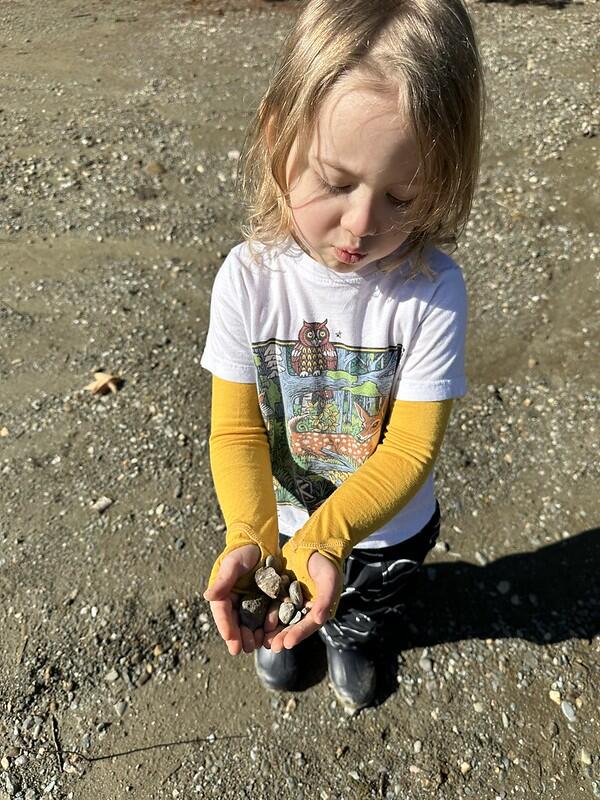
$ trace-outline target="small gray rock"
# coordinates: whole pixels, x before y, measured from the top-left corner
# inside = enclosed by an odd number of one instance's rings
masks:
[[[423,672],[430,673],[433,671],[433,663],[431,659],[427,657],[421,657],[419,661],[419,665]]]
[[[4,779],[5,783],[6,791],[9,796],[14,796],[16,790],[14,785],[9,774],[5,772]]]
[[[268,598],[263,595],[258,597],[245,598],[241,601],[240,608],[240,621],[242,625],[253,631],[263,626],[269,604]]]
[[[92,505],[92,510],[96,511],[101,514],[111,506],[115,501],[105,496],[100,496]]]
[[[289,591],[289,595],[296,609],[299,610],[304,606],[304,600],[300,584],[297,580],[290,582]]]
[[[123,701],[120,701],[113,706],[116,713],[117,713],[118,717],[123,717],[126,711],[128,706],[127,702]]]
[[[278,574],[272,567],[264,567],[257,570],[255,574],[255,581],[260,590],[269,597],[273,599],[277,598],[280,590],[281,582],[280,576]]]
[[[283,602],[279,608],[279,619],[283,625],[288,625],[296,613],[296,610],[292,602]]]
[[[289,622],[289,626],[296,624],[302,619],[302,615],[301,611],[297,611],[294,616],[293,616]]]
[[[268,555],[265,562],[266,567],[271,567],[277,571],[278,571],[278,566],[279,566],[277,557],[273,555]]]

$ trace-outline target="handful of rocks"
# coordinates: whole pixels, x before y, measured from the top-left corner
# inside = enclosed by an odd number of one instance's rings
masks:
[[[297,580],[290,581],[289,574],[279,574],[276,568],[277,558],[271,555],[266,559],[265,566],[256,570],[255,577],[255,582],[259,591],[256,595],[244,598],[240,605],[240,624],[253,631],[263,626],[267,615],[272,609],[277,609],[279,621],[285,626],[297,624],[308,611],[304,606],[304,599],[300,585]]]

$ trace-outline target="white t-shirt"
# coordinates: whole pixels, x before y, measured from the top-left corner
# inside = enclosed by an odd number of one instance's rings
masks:
[[[268,434],[280,532],[291,537],[326,498],[372,454],[382,435],[392,400],[437,401],[465,394],[464,349],[467,309],[466,291],[461,270],[449,256],[433,248],[426,258],[436,280],[421,276],[409,280],[403,267],[383,274],[375,262],[354,272],[338,273],[311,258],[292,240],[278,249],[243,243],[232,249],[216,276],[212,292],[209,328],[201,365],[222,380],[257,384],[259,403]],[[435,510],[433,470],[425,484],[391,521],[358,544],[357,548],[385,548],[413,536],[428,522]]]

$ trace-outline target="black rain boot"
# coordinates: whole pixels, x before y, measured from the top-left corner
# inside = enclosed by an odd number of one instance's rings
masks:
[[[276,654],[269,649],[261,647],[254,651],[254,660],[256,672],[263,686],[267,689],[277,691],[293,691],[297,684],[300,671],[299,667],[300,663],[298,648],[285,649]]]
[[[367,650],[363,648],[349,649],[340,649],[333,646],[330,642],[326,640],[326,649],[328,665],[328,673],[336,696],[348,714],[355,714],[361,709],[370,705],[374,698],[376,689],[376,672],[374,663]]]

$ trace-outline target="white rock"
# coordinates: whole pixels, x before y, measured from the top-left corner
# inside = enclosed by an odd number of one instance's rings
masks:
[[[289,595],[296,609],[300,610],[304,604],[304,600],[300,584],[297,580],[290,582],[289,591]]]

